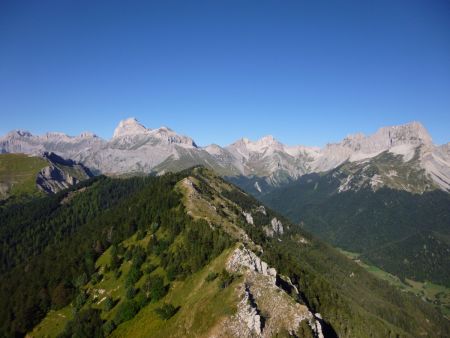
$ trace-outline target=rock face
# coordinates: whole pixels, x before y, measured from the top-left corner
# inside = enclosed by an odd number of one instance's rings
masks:
[[[257,308],[252,300],[252,296],[247,285],[245,289],[244,294],[241,300],[238,305],[238,311],[236,315],[237,320],[241,323],[247,326],[248,330],[244,330],[244,335],[252,335],[261,336],[263,328],[263,325],[261,317]]]
[[[36,184],[39,189],[47,193],[55,193],[71,186],[83,180],[93,176],[89,170],[82,165],[70,160],[65,160],[58,156],[52,153],[44,153],[43,157],[49,162],[49,166],[41,169],[36,178]]]
[[[136,141],[152,142],[155,144],[166,144],[164,145],[176,144],[183,147],[191,148],[197,148],[195,142],[190,138],[185,136],[179,135],[167,127],[163,127],[152,130],[146,128],[134,118],[130,118],[120,122],[114,131],[113,138],[117,143],[126,146],[136,146]]]
[[[141,124],[134,118],[130,118],[125,120],[121,121],[114,131],[113,138],[117,138],[136,135],[149,134],[150,130],[146,128]]]
[[[432,143],[431,137],[423,126],[417,122],[397,126],[380,128],[375,134],[368,136],[361,134],[350,135],[338,143],[328,144],[323,148],[299,146],[285,146],[270,135],[254,141],[244,138],[224,148],[214,144],[203,148],[197,146],[191,138],[176,133],[168,128],[148,129],[132,117],[120,122],[114,132],[112,139],[104,140],[91,133],[83,133],[78,136],[73,137],[60,133],[50,133],[40,136],[35,136],[26,131],[13,131],[0,138],[0,152],[38,154],[46,151],[55,153],[65,158],[71,158],[86,165],[97,173],[111,174],[140,173],[175,171],[196,165],[204,165],[226,176],[237,177],[241,176],[250,180],[251,184],[249,188],[260,194],[264,193],[267,188],[287,183],[307,173],[322,172],[336,168],[347,162],[352,163],[366,162],[386,152],[401,156],[404,162],[416,165],[425,172],[429,181],[434,183],[432,187],[450,191],[450,156],[449,145],[437,146]],[[383,181],[373,184],[384,185]]]
[[[280,222],[277,218],[273,218],[271,221],[272,229],[276,234],[282,235],[284,232],[283,226],[281,220]]]
[[[243,212],[244,217],[245,217],[248,224],[254,225],[254,221],[252,216],[250,212]]]
[[[58,168],[52,165],[44,168],[40,171],[37,177],[36,182],[37,186],[42,190],[48,193],[55,193],[59,191],[77,183],[77,180],[64,172]]]
[[[305,305],[298,303],[286,293],[286,291],[277,285],[277,278],[283,279],[285,283],[289,284],[290,280],[278,275],[275,269],[271,268],[255,254],[243,246],[234,250],[227,261],[226,268],[230,273],[243,275],[243,281],[237,286],[236,291],[240,296],[236,314],[226,320],[222,325],[222,337],[273,337],[284,331],[292,335],[296,333],[302,321],[306,321],[316,337],[323,337],[320,321]],[[297,289],[291,284],[292,290]]]
[[[276,274],[277,276],[276,270],[272,268],[269,268],[267,263],[263,261],[255,254],[252,251],[245,248],[240,249],[236,249],[233,253],[229,259],[227,263],[227,270],[236,273],[243,273],[248,270],[261,274],[261,275],[270,277],[275,285]]]
[[[239,170],[241,174],[246,176],[253,175],[267,177],[269,183],[275,184],[283,182],[287,180],[296,178],[310,171],[310,164],[317,156],[318,148],[298,146],[296,147],[289,147],[282,144],[271,136],[266,136],[255,142],[249,140],[245,138],[239,140],[225,148],[232,156],[234,159],[233,163]],[[259,185],[255,183],[258,190],[262,189]]]
[[[282,222],[276,218],[273,218],[271,221],[270,225],[262,227],[266,235],[270,237],[279,236],[284,234],[284,230]]]

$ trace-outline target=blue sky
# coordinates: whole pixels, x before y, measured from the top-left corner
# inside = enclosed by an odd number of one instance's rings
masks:
[[[253,139],[269,134],[288,144],[322,145],[329,141],[337,141],[349,134],[357,132],[371,133],[382,126],[419,120],[427,127],[436,143],[450,142],[450,1],[439,0],[371,1],[141,1],[0,1],[0,135],[12,129],[26,129],[39,134],[48,131],[62,131],[72,135],[88,130],[108,139],[119,120],[133,115],[149,128],[165,125],[194,138],[199,145],[214,143],[226,145],[243,136]]]

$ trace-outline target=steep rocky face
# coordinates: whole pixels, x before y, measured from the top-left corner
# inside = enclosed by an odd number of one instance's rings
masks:
[[[312,165],[313,171],[326,171],[332,169],[346,161],[353,162],[372,158],[384,151],[391,150],[399,152],[414,151],[415,148],[424,145],[432,146],[432,142],[431,137],[423,126],[417,122],[398,126],[388,127],[384,127],[378,130],[375,134],[368,136],[361,134],[350,135],[339,143],[333,144],[329,144],[322,150]]]
[[[125,136],[132,135],[147,134],[151,131],[150,130],[146,128],[141,124],[134,118],[128,118],[128,119],[121,121],[114,131],[113,138],[123,137]]]
[[[44,153],[43,157],[48,161],[49,165],[38,172],[36,179],[36,184],[39,189],[47,193],[55,193],[78,183],[81,181],[93,176],[91,172],[84,166],[71,160],[65,160],[58,156],[52,153]]]
[[[423,126],[417,122],[413,122],[408,124],[396,126],[380,128],[375,134],[369,136],[365,136],[362,134],[358,134],[345,138],[341,143],[341,145],[349,148],[357,152],[369,154],[378,152],[378,151],[405,144],[417,146],[424,144],[432,144],[432,140],[431,137]]]
[[[55,193],[79,182],[73,177],[69,174],[67,174],[55,166],[51,165],[42,169],[39,173],[36,179],[36,183],[38,188],[48,193]]]
[[[303,321],[307,322],[316,337],[323,338],[322,327],[319,320],[320,314],[314,314],[305,306],[294,301],[277,283],[277,279],[285,277],[279,276],[274,268],[269,267],[267,263],[263,261],[252,251],[243,247],[234,249],[227,262],[226,269],[231,273],[243,275],[243,281],[236,286],[236,291],[240,296],[240,301],[237,306],[237,312],[223,323],[220,337],[273,337],[282,332],[288,332],[291,336],[295,335]],[[292,288],[298,293],[295,287],[291,284]],[[284,282],[291,283],[287,278]]]
[[[130,149],[135,148],[137,146],[141,146],[146,143],[151,143],[152,145],[163,144],[169,145],[174,144],[190,148],[195,148],[197,147],[194,141],[188,137],[179,135],[172,130],[166,127],[162,127],[154,130],[146,128],[134,118],[130,118],[120,122],[114,132],[112,140],[114,144],[128,145]]]
[[[44,153],[39,155],[13,154],[0,154],[0,199],[5,199],[13,196],[22,197],[29,197],[35,195],[41,191],[47,193],[55,193],[61,190],[69,187],[81,181],[93,176],[89,169],[80,164],[70,160],[66,160],[53,153]]]
[[[285,177],[296,178],[310,170],[309,164],[317,155],[317,149],[305,147],[289,147],[284,145],[269,135],[262,138],[254,142],[244,138],[225,148],[235,158],[234,163],[241,171],[242,175],[252,175],[268,177],[272,184],[282,183]]]
[[[421,160],[421,165],[429,175],[433,181],[443,190],[450,191],[450,145],[448,144],[439,147],[435,147],[432,145],[428,145],[424,146],[421,155],[420,162]]]

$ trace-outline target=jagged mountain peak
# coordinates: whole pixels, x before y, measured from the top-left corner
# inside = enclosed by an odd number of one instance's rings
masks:
[[[348,136],[338,143],[327,144],[325,148],[321,150],[321,154],[314,166],[317,171],[325,171],[333,168],[347,160],[354,161],[369,159],[385,151],[389,151],[406,155],[405,160],[410,159],[416,148],[423,145],[433,147],[432,138],[420,122],[412,122],[403,125],[383,127],[378,130],[373,134],[367,136],[361,133]]]
[[[147,128],[140,123],[136,118],[132,117],[121,121],[120,122],[114,131],[113,140],[118,139],[128,139],[131,135],[131,137],[136,136],[145,135],[162,142],[168,144],[177,144],[184,147],[191,147],[198,148],[194,141],[190,138],[186,136],[180,135],[171,129],[165,126],[155,129],[151,129]]]
[[[139,122],[136,118],[132,117],[131,117],[124,120],[120,121],[114,132],[113,137],[114,138],[116,138],[131,135],[146,134],[150,132],[150,130],[145,127],[141,124]]]
[[[417,145],[422,144],[432,144],[432,139],[430,135],[424,126],[420,122],[414,121],[409,123],[401,125],[380,128],[372,137],[382,137],[388,140],[390,146],[393,146],[401,144],[413,144]]]
[[[235,142],[226,148],[232,148],[244,150],[252,152],[262,153],[271,148],[276,149],[274,148],[281,150],[284,146],[276,139],[271,135],[267,135],[255,141],[253,141],[247,138],[243,138]]]
[[[181,146],[193,148],[197,148],[197,146],[193,139],[187,136],[181,135],[177,133],[171,129],[167,127],[164,126],[157,129],[151,130],[149,134],[162,140],[170,144],[177,144]]]
[[[6,137],[14,138],[15,137],[29,137],[33,136],[32,133],[26,130],[16,129],[18,130],[13,130],[6,134]]]
[[[377,130],[374,134],[366,136],[362,133],[360,133],[349,135],[345,138],[339,144],[345,147],[349,148],[353,151],[369,153],[378,152],[382,150],[387,150],[393,147],[406,144],[416,146],[424,144],[427,145],[432,145],[432,139],[430,135],[423,125],[419,122],[415,121],[402,125],[383,127]]]

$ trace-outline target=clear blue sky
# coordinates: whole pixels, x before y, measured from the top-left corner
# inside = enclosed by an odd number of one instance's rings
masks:
[[[51,130],[75,135],[86,129],[108,139],[119,120],[133,115],[149,128],[166,125],[179,132],[191,136],[202,146],[213,142],[225,145],[243,136],[253,139],[269,134],[288,144],[322,145],[329,141],[337,141],[348,134],[360,131],[370,133],[382,126],[419,120],[428,128],[437,144],[450,141],[450,0],[308,1],[141,1],[33,1],[1,0],[0,5],[0,135],[18,127],[39,134]]]

